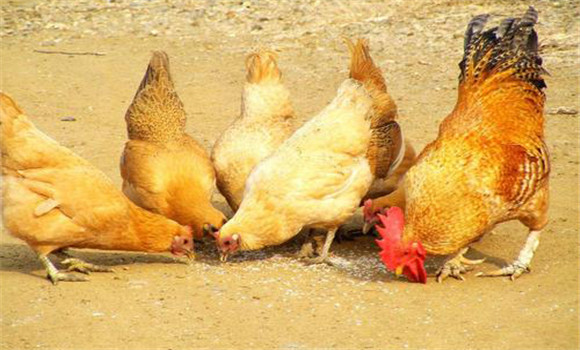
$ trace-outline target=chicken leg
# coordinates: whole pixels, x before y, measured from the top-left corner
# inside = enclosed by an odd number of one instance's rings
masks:
[[[310,259],[306,262],[309,264],[316,264],[323,263],[332,264],[327,260],[328,256],[329,249],[334,239],[335,234],[337,230],[337,228],[333,228],[335,229],[328,230],[326,237],[325,242],[320,253],[318,257],[311,259]]]
[[[46,255],[39,255],[40,260],[45,267],[47,272],[47,277],[51,280],[54,285],[58,284],[59,281],[67,281],[71,282],[88,281],[88,277],[81,276],[71,273],[62,272],[57,269],[48,258]]]
[[[524,246],[520,252],[517,259],[512,263],[498,270],[486,273],[480,272],[475,276],[482,277],[507,276],[513,281],[522,274],[530,271],[530,263],[539,244],[539,238],[541,231],[531,229]]]
[[[466,272],[472,269],[472,265],[483,263],[485,260],[485,258],[476,260],[471,260],[464,257],[463,255],[468,251],[469,247],[464,247],[458,254],[452,258],[446,261],[442,267],[438,270],[437,275],[437,282],[440,283],[448,277],[452,277],[461,280],[465,280],[461,274]]]

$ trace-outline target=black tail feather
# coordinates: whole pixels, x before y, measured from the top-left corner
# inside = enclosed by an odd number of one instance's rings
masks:
[[[483,31],[489,15],[478,15],[469,22],[465,35],[464,48],[464,56],[459,65],[461,70],[459,80],[463,82],[469,79],[477,80],[481,76],[491,71],[498,72],[513,70],[513,75],[536,86],[540,90],[547,87],[541,75],[547,73],[542,66],[542,60],[538,53],[538,37],[534,27],[538,19],[537,11],[531,6],[521,18],[505,18],[499,26]]]

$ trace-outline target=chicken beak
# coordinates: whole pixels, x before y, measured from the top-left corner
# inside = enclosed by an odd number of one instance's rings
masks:
[[[220,261],[223,263],[227,262],[227,261],[229,254],[226,252],[222,252],[220,256]]]
[[[366,235],[371,230],[373,225],[370,223],[365,221],[362,228],[362,233]]]
[[[395,271],[395,274],[397,278],[403,273],[403,267],[404,269],[403,265],[401,265],[397,267]]]
[[[194,252],[189,250],[187,250],[186,249],[185,254],[189,261],[190,262],[196,259],[194,258],[196,257]]]

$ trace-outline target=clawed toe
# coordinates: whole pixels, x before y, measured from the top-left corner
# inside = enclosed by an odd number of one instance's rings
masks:
[[[332,266],[334,266],[334,264],[333,263],[329,261],[328,257],[318,256],[319,257],[306,259],[305,260],[306,265],[325,264]]]
[[[452,277],[459,280],[464,281],[465,279],[461,274],[471,270],[473,267],[467,267],[463,265],[459,264],[451,263],[446,263],[437,273],[437,282],[440,283],[449,277]]]
[[[509,276],[512,281],[513,281],[525,273],[530,272],[530,268],[529,265],[523,264],[518,261],[513,263],[498,270],[492,271],[487,273],[483,272],[476,274],[477,277],[490,277],[505,276]]]
[[[449,260],[438,270],[437,275],[437,282],[440,283],[449,277],[452,277],[459,280],[463,281],[466,279],[461,275],[467,272],[473,270],[474,265],[480,264],[484,262],[486,258],[473,260],[465,258],[463,255],[467,250],[467,247],[460,252],[453,258]]]
[[[91,264],[75,258],[69,258],[62,261],[62,264],[68,265],[67,271],[75,271],[86,274],[90,274],[92,272],[114,272],[114,270],[109,267]]]
[[[58,284],[59,281],[76,282],[82,282],[89,281],[88,277],[77,275],[77,274],[61,272],[60,271],[58,272],[50,274],[48,274],[48,277],[54,285]]]

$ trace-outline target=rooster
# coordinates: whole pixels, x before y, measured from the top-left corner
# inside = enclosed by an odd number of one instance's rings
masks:
[[[216,234],[218,246],[224,260],[236,250],[252,250],[283,243],[296,235],[303,227],[327,230],[326,238],[317,258],[310,259],[311,263],[327,262],[328,253],[338,227],[353,214],[378,174],[388,176],[396,165],[402,149],[400,129],[392,114],[377,112],[386,103],[392,103],[386,92],[382,76],[370,57],[366,43],[361,41],[355,46],[350,46],[352,55],[351,78],[344,81],[333,101],[321,112],[301,127],[270,156],[256,166],[249,176],[243,200],[239,209],[231,220]]]
[[[132,103],[128,109],[125,116],[129,139],[125,146],[120,165],[123,182],[123,192],[136,204],[155,213],[161,214],[182,224],[191,226],[197,239],[203,237],[203,226],[207,224],[220,228],[226,217],[212,205],[211,198],[215,184],[215,171],[207,153],[202,146],[185,132],[186,114],[182,103],[175,91],[169,68],[169,59],[165,52],[157,51],[153,54],[146,72]]]
[[[246,60],[247,80],[243,90],[241,113],[217,140],[213,148],[211,156],[216,170],[217,186],[234,212],[237,210],[242,200],[246,181],[253,167],[273,152],[292,134],[296,127],[296,120],[290,100],[289,92],[282,82],[280,70],[277,63],[275,52],[264,50],[249,55]]]
[[[47,256],[52,253],[66,257],[62,262],[69,266],[68,271],[77,271],[85,273],[111,271],[108,267],[97,266],[69,256],[65,248],[83,248],[153,252],[170,251],[175,254],[193,256],[193,236],[190,228],[136,206],[123,195],[104,174],[82,158],[44,134],[35,127],[11,98],[0,92],[0,115],[1,125],[3,225],[12,235],[25,241],[38,255],[47,272],[49,279],[55,284],[61,281],[87,281],[82,276],[58,270]]]
[[[538,246],[540,233],[548,221],[548,181],[550,170],[548,149],[544,141],[544,119],[543,114],[546,85],[542,77],[546,72],[542,67],[542,61],[538,53],[538,40],[534,26],[537,21],[537,12],[531,6],[522,18],[506,18],[499,26],[483,31],[489,15],[478,15],[470,21],[465,34],[464,56],[460,66],[458,101],[453,111],[441,124],[438,137],[421,152],[415,165],[407,173],[404,180],[404,194],[406,201],[405,219],[400,208],[394,207],[386,211],[386,217],[379,214],[381,225],[376,226],[383,239],[378,242],[382,249],[381,257],[387,268],[406,275],[411,281],[426,282],[424,263],[426,254],[451,256],[438,271],[436,281],[440,282],[449,276],[463,280],[462,273],[484,260],[470,260],[464,257],[470,243],[478,240],[501,222],[519,220],[530,229],[527,239],[516,260],[497,271],[477,274],[481,276],[509,276],[513,280],[528,271],[535,251]]]

